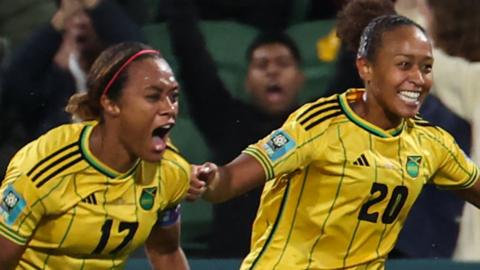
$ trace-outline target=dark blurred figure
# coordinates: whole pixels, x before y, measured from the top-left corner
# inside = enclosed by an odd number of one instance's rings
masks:
[[[294,0],[195,0],[193,1],[197,8],[199,19],[204,20],[232,20],[251,25],[263,31],[283,31],[288,25]],[[165,21],[168,17],[167,11],[164,7],[164,0],[160,0],[160,7],[156,21]]]
[[[261,34],[252,43],[247,53],[248,69],[245,81],[245,89],[251,97],[251,105],[233,97],[220,78],[214,62],[206,47],[204,39],[198,25],[198,17],[195,5],[189,0],[165,0],[168,13],[168,24],[173,50],[179,65],[179,77],[183,83],[182,89],[186,95],[191,117],[203,135],[213,155],[213,160],[221,165],[233,158],[243,149],[282,124],[290,113],[297,107],[297,98],[305,78],[300,68],[300,56],[295,44],[289,37],[282,33]],[[214,206],[214,216],[210,247],[211,255],[217,257],[244,257],[249,250],[251,228],[258,206],[261,187],[233,200]]]
[[[32,30],[33,29],[49,20],[55,11],[55,3],[51,0],[23,0],[19,1],[11,0],[0,0],[0,36],[2,36],[8,40],[8,47],[15,48],[24,42]]]
[[[457,219],[461,214],[464,201],[449,192],[442,191],[430,185],[426,185],[413,208],[403,228],[395,247],[390,254],[389,258],[450,258],[454,250],[459,228]],[[422,117],[430,122],[443,128],[452,134],[462,149],[469,155],[471,144],[471,127],[469,123],[451,111],[435,96],[429,95],[425,100],[420,110]],[[329,94],[338,93],[340,89],[357,88],[364,88],[355,66],[356,53],[346,46],[342,46],[336,66],[336,73],[329,89]],[[382,10],[374,10],[366,6],[361,10],[356,11],[361,13],[371,12],[381,14],[396,13],[392,2],[385,0],[378,0],[384,3]],[[344,25],[336,25],[339,36],[349,34],[348,24]],[[354,16],[358,20],[360,16]]]
[[[331,19],[335,19],[336,15],[341,9],[347,0],[310,0],[307,13],[307,20],[314,20]]]
[[[2,85],[3,90],[0,109],[2,114],[2,120],[0,124],[0,175],[3,175],[6,162],[17,149],[26,142],[30,141],[51,128],[60,124],[70,122],[70,117],[64,110],[69,97],[76,92],[85,90],[85,77],[90,66],[101,50],[112,44],[124,41],[142,41],[139,29],[112,0],[63,0],[58,2],[58,9],[49,23],[34,32],[23,46],[13,52],[12,58],[7,67]]]

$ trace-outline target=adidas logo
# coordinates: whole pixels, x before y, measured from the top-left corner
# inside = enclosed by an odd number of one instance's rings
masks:
[[[92,193],[92,194],[83,199],[82,202],[89,204],[97,205],[97,201],[94,193]]]
[[[353,163],[354,165],[363,166],[368,166],[366,167],[370,166],[370,165],[367,159],[364,154],[361,154]]]

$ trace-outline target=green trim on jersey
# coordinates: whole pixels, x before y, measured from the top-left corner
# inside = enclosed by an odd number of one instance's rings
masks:
[[[9,228],[4,225],[1,222],[0,224],[0,235],[4,235],[3,236],[17,244],[22,245],[22,246],[25,245],[28,239],[24,238],[20,236]]]
[[[80,137],[80,149],[82,153],[84,158],[90,165],[103,174],[110,178],[125,178],[129,176],[134,172],[140,161],[139,158],[132,167],[125,173],[121,173],[111,168],[95,157],[89,148],[89,139],[93,130],[94,126],[90,125],[86,125],[82,131]]]
[[[289,244],[289,242],[291,238],[294,226],[296,221],[298,210],[299,205],[301,200],[303,196],[305,185],[307,181],[310,167],[308,166],[305,170],[305,175],[304,175],[301,187],[300,193],[297,200],[295,207],[296,210],[295,210],[289,231],[288,230],[288,235],[279,257],[277,261],[274,266],[274,270],[276,268],[282,259],[284,255],[286,249]],[[290,181],[290,179],[287,180]]]
[[[344,112],[347,117],[355,124],[373,134],[382,138],[387,138],[394,137],[399,135],[403,129],[405,120],[396,128],[386,131],[368,122],[357,115],[348,104],[347,95],[348,91],[338,96],[339,103],[341,108]]]
[[[260,252],[254,260],[248,270],[252,270],[256,268],[256,265],[261,258],[264,253],[269,247],[270,243],[273,238],[273,237],[277,230],[279,223],[280,225],[280,220],[285,209],[286,203],[288,199],[291,185],[290,181],[288,181],[286,186],[285,189],[279,209],[274,223],[271,231],[262,248]]]
[[[272,166],[268,160],[269,160],[261,151],[253,147],[249,147],[243,151],[242,152],[242,153],[247,154],[251,156],[256,159],[260,163],[263,168],[265,172],[265,176],[267,181],[273,179],[274,177],[274,170]]]

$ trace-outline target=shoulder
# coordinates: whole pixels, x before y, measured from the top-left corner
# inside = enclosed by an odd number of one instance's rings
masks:
[[[7,174],[23,174],[29,177],[33,181],[38,179],[40,184],[44,180],[50,179],[65,169],[70,165],[74,165],[83,159],[81,153],[79,140],[83,129],[89,124],[86,123],[73,124],[63,125],[53,129],[28,144],[18,151],[12,159],[7,170]]]
[[[318,100],[306,104],[301,107],[293,113],[290,116],[286,123],[294,123],[300,128],[308,132],[312,132],[316,133],[321,132],[328,128],[328,127],[340,117],[341,119],[344,114],[340,104],[340,96],[337,94],[331,96],[319,98]]]
[[[183,157],[178,149],[170,141],[167,144],[167,149],[166,149],[162,159],[161,170],[168,173],[173,174],[184,177],[189,180],[190,172],[190,165],[188,161]]]
[[[417,135],[424,137],[431,141],[435,141],[439,143],[453,143],[455,140],[453,136],[449,132],[442,128],[424,119],[419,115],[415,116],[415,117],[408,120],[409,121],[408,125],[414,130]]]

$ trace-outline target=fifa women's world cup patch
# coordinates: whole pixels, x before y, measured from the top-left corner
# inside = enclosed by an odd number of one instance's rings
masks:
[[[0,215],[4,221],[7,225],[11,225],[15,222],[22,212],[26,205],[25,201],[21,195],[17,193],[10,184],[4,191],[1,198],[0,205]]]
[[[295,148],[296,144],[294,140],[285,132],[281,130],[276,130],[271,136],[270,140],[265,144],[264,143],[264,148],[268,155],[271,160],[275,161],[283,156],[290,151]]]

